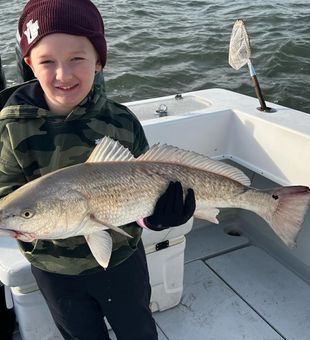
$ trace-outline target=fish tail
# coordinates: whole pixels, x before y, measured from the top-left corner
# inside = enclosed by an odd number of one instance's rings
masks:
[[[282,187],[264,191],[264,192],[269,194],[273,204],[271,204],[272,210],[264,214],[260,214],[271,226],[274,231],[283,241],[286,245],[292,248],[296,245],[296,237],[300,229],[309,206],[310,200],[310,188],[306,186],[290,186],[286,187]]]

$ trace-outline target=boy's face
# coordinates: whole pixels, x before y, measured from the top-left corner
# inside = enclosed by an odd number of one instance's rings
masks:
[[[71,112],[88,94],[92,87],[95,75],[95,71],[100,71],[102,68],[97,54],[95,49],[89,40],[85,37],[71,35],[59,33],[55,33],[42,38],[34,48],[30,51],[30,56],[25,58],[25,62],[31,67],[45,94],[45,98],[50,110],[55,113],[61,115],[65,115]]]

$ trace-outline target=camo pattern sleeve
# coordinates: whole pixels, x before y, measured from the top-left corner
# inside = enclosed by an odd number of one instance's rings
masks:
[[[107,99],[101,86],[95,85],[88,98],[75,109],[66,117],[55,116],[49,111],[39,107],[33,102],[25,102],[24,98],[28,98],[33,86],[39,86],[38,83],[32,83],[17,90],[14,94],[16,101],[10,99],[10,105],[3,108],[0,117],[1,134],[0,139],[0,195],[4,196],[27,182],[57,169],[86,161],[98,141],[105,136],[110,136],[131,150],[135,158],[147,150],[148,144],[141,124],[131,111],[124,106]],[[57,240],[36,240],[32,243],[19,241],[20,248],[28,260],[35,266],[44,270],[57,273],[72,275],[82,275],[94,272],[102,269],[93,257],[83,236],[72,237],[72,238]],[[141,235],[141,230],[135,222],[121,227],[134,237],[131,239],[110,230],[113,242],[113,250],[109,266],[114,266],[125,260],[135,250]]]
[[[11,144],[11,139],[7,129],[6,130],[6,125],[9,125],[12,120],[9,116],[5,116],[1,110],[0,118],[0,198],[2,198],[27,182],[22,170],[13,152]],[[20,86],[15,86],[0,92],[0,107],[2,111],[2,109],[12,93]]]
[[[0,198],[2,198],[27,182],[27,181],[19,165],[16,160],[10,146],[7,130],[3,130],[0,134]]]

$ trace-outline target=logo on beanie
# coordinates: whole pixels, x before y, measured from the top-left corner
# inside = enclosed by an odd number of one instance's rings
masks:
[[[32,19],[25,25],[27,26],[27,30],[23,33],[25,34],[27,38],[28,44],[30,44],[37,38],[38,34],[39,27],[37,19],[34,23]]]

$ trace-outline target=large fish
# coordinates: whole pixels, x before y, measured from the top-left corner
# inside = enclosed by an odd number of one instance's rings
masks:
[[[194,216],[217,223],[218,208],[236,207],[253,211],[267,221],[278,236],[289,246],[293,246],[310,201],[310,189],[305,186],[297,186],[281,187],[269,190],[258,190],[250,187],[250,181],[243,172],[223,162],[212,160],[202,155],[167,145],[155,145],[143,155],[135,159],[128,150],[106,136],[96,147],[86,162],[61,169],[41,177],[26,184],[0,200],[0,233],[12,236],[23,241],[31,241],[35,239],[61,239],[83,234],[93,254],[100,266],[107,267],[111,256],[112,241],[107,229],[112,229],[127,235],[120,227],[121,226],[152,214],[157,199],[166,189],[170,181],[180,181],[184,189],[193,188],[196,199],[196,208]]]

